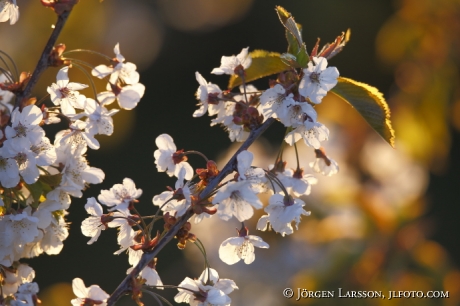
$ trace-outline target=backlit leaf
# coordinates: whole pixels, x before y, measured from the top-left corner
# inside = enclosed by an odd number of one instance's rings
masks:
[[[330,91],[335,94],[347,102],[358,111],[374,130],[376,130],[393,148],[395,136],[391,125],[389,108],[382,94],[376,88],[366,84],[342,77],[339,77],[337,85]]]
[[[281,60],[279,53],[265,51],[263,50],[256,50],[251,52],[252,62],[250,66],[245,70],[246,74],[245,79],[246,83],[271,75],[280,73],[290,68]],[[231,89],[242,84],[242,79],[236,75],[232,75],[230,78],[228,88]]]

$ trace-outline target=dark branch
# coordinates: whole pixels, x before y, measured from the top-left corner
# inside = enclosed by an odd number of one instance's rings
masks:
[[[125,278],[117,288],[111,295],[107,302],[108,306],[113,306],[121,296],[130,292],[131,290],[131,280],[134,279],[151,260],[156,257],[163,247],[175,236],[178,231],[193,215],[193,211],[190,207],[183,216],[179,218],[178,222],[172,226],[170,230],[163,236],[155,247],[151,252],[143,254],[139,262],[136,266]],[[200,195],[200,198],[204,198],[212,192],[225,177],[236,169],[236,158],[239,153],[249,148],[256,139],[265,132],[268,127],[275,121],[273,118],[269,118],[265,123],[258,128],[252,131],[248,138],[241,146],[238,150],[227,163],[222,170],[207,186]]]
[[[48,68],[49,64],[49,56],[52,50],[56,43],[57,39],[61,32],[68,18],[71,11],[66,11],[59,15],[58,14],[58,19],[47,43],[42,53],[34,71],[30,79],[25,88],[21,93],[17,94],[16,100],[15,104],[14,109],[20,107],[23,99],[28,97],[32,91],[32,90],[38,81],[42,73]]]

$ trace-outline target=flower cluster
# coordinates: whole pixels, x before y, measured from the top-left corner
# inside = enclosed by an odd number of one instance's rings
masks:
[[[129,177],[107,190],[102,190],[97,198],[88,198],[85,207],[89,216],[81,222],[81,232],[89,239],[88,244],[94,244],[107,228],[116,228],[119,248],[113,254],[127,253],[130,267],[120,292],[110,296],[97,285],[86,286],[81,278],[75,278],[72,285],[76,298],[71,301],[72,305],[112,305],[121,294],[129,291],[133,300],[141,305],[142,292],[149,292],[159,301],[162,297],[150,289],[176,288],[178,292],[174,299],[194,306],[231,305],[230,293],[238,288],[233,280],[222,279],[209,263],[204,245],[192,231],[190,219],[194,215],[194,226],[209,218],[217,218],[225,222],[236,220],[239,227],[236,237],[229,237],[222,242],[218,251],[220,259],[230,266],[240,261],[249,264],[255,262],[255,248],[268,249],[269,245],[258,236],[251,235],[245,223],[255,215],[257,209],[265,212],[257,222],[256,230],[272,230],[284,237],[297,230],[303,216],[308,216],[305,200],[318,180],[312,174],[304,172],[296,149],[300,140],[315,151],[316,159],[308,164],[313,171],[328,176],[338,173],[338,164],[327,155],[321,144],[329,138],[329,129],[319,122],[315,107],[338,82],[339,72],[335,67],[328,67],[328,60],[345,46],[340,39],[318,52],[317,44],[305,61],[271,73],[251,72],[254,58],[246,47],[237,56],[222,56],[220,67],[212,69],[212,74],[229,75],[231,81],[228,90],[221,90],[218,85],[207,82],[199,72],[194,73],[199,86],[196,92],[198,107],[192,117],[213,116],[211,126],[222,125],[232,141],[245,142],[223,169],[200,152],[178,149],[169,134],[158,135],[155,142],[158,148],[153,154],[157,170],[177,179],[174,186],[153,197],[154,215],[142,216],[137,210],[142,192]],[[104,56],[108,63],[95,66],[66,56],[65,45],[57,45],[48,56],[46,65],[60,67],[55,82],[47,88],[50,100],[29,98],[28,84],[35,76],[23,72],[17,81],[6,68],[0,78],[0,305],[38,305],[38,285],[32,282],[35,275],[33,269],[18,261],[45,253],[51,255],[60,253],[68,233],[65,217],[73,197],[81,197],[87,185],[101,183],[106,175],[102,170],[90,166],[86,158],[87,150],[101,147],[95,135],[112,135],[114,128],[112,117],[121,110],[112,105],[116,100],[120,109],[133,110],[144,95],[145,86],[140,83],[136,65],[126,61],[118,44],[114,48],[114,58]],[[202,252],[206,268],[198,279],[185,278],[178,286],[164,285],[156,269],[158,251],[174,236],[179,250],[192,243]],[[275,120],[287,129],[274,165],[254,166],[254,156],[247,148]],[[107,80],[105,91],[98,93],[91,80],[94,95],[91,99],[84,94],[89,85],[69,81],[69,70],[74,67],[82,68],[92,67],[87,76]],[[19,15],[16,0],[0,0],[0,21],[16,22]],[[59,2],[41,1],[44,5],[51,8],[61,17],[63,12],[69,12],[76,1]],[[297,166],[289,169],[282,153],[286,145],[295,146]],[[269,81],[268,89],[260,90],[247,82],[276,73],[278,78]],[[44,126],[61,122],[67,126],[55,135],[53,142],[47,137]],[[187,159],[192,153],[204,157],[204,168],[192,168]],[[303,46],[299,33],[289,33]],[[269,196],[268,203],[264,203],[259,196],[263,193]],[[293,54],[284,58],[297,59]],[[238,92],[231,92],[239,84]]]
[[[39,287],[33,282],[34,270],[19,263],[19,259],[34,257],[44,253],[51,255],[59,254],[68,235],[68,231],[65,217],[71,201],[71,197],[81,197],[83,191],[88,185],[101,183],[106,175],[101,169],[90,166],[85,156],[88,148],[97,149],[101,146],[95,137],[97,134],[112,135],[114,126],[112,118],[119,110],[105,108],[117,98],[121,108],[128,109],[134,108],[144,93],[144,86],[138,82],[139,76],[132,64],[125,66],[117,44],[115,48],[116,57],[120,62],[113,68],[106,66],[110,72],[110,91],[101,93],[92,99],[79,92],[89,86],[69,81],[69,66],[62,67],[57,74],[57,80],[47,88],[50,100],[48,104],[42,99],[40,104],[30,99],[25,103],[14,98],[28,77],[23,74],[18,82],[13,82],[13,75],[7,71],[0,77],[1,112],[0,142],[0,278],[8,280],[2,287],[1,300],[24,301],[34,300]],[[46,135],[44,125],[57,123],[64,120],[68,124],[68,128],[60,131],[55,135],[53,143]],[[107,205],[123,205],[104,193],[99,200]],[[100,212],[95,202],[89,201],[86,208],[95,216]],[[114,220],[106,226],[126,228],[119,220]],[[1,19],[12,4],[7,3],[0,14]],[[128,92],[129,99],[125,98],[124,92]],[[91,231],[90,226],[86,226],[84,230]],[[115,99],[107,98],[111,93]],[[23,305],[36,305],[32,302]],[[125,88],[133,85],[135,89]]]

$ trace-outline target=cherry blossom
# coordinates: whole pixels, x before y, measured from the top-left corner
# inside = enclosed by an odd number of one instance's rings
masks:
[[[10,20],[10,25],[12,25],[16,23],[19,17],[19,9],[16,3],[16,0],[0,0],[0,22],[5,22],[9,20]]]
[[[2,186],[6,188],[10,188],[14,187],[18,184],[20,179],[19,172],[19,167],[15,159],[11,158],[5,157],[8,153],[6,148],[0,147],[0,182]]]
[[[334,160],[328,157],[325,152],[323,148],[320,148],[315,150],[316,157],[315,161],[310,163],[310,166],[315,172],[320,173],[326,176],[331,176],[337,173],[338,173],[339,169],[338,163]]]
[[[254,212],[252,208],[259,209],[263,207],[263,206],[259,199],[252,189],[250,181],[241,181],[239,182],[231,182],[219,189],[212,202],[214,204],[218,204],[217,211],[218,216],[223,220],[228,221],[233,215],[241,222],[250,218],[251,218]]]
[[[219,256],[221,260],[227,264],[232,265],[242,260],[243,260],[245,264],[251,264],[255,260],[254,247],[263,248],[269,248],[269,245],[260,238],[260,237],[248,234],[247,228],[243,226],[242,228],[238,233],[238,237],[233,237],[229,238],[222,242],[219,248]]]
[[[5,135],[8,140],[11,140],[11,147],[17,150],[20,150],[24,148],[30,148],[31,145],[39,143],[45,135],[44,130],[38,125],[43,118],[41,110],[36,105],[28,105],[20,112],[18,107],[13,111],[11,121],[13,125],[5,127]]]
[[[19,260],[21,258],[21,254],[26,244],[32,242],[39,234],[38,223],[39,221],[37,217],[31,216],[25,211],[21,213],[4,215],[0,217],[0,231],[3,235],[0,235],[0,264],[7,266],[11,265],[13,261]]]
[[[98,203],[94,197],[90,197],[92,198],[88,198],[87,203],[84,205],[86,210],[91,216],[82,221],[81,227],[82,233],[86,236],[92,238],[86,244],[91,244],[98,240],[102,230],[105,230],[106,227],[101,223],[101,217],[103,213],[102,206]]]
[[[295,196],[308,195],[311,193],[311,185],[312,185],[316,184],[318,180],[312,175],[310,174],[303,174],[303,169],[298,172],[296,171],[293,176],[293,179],[291,180],[292,184],[292,191]]]
[[[125,63],[125,58],[121,55],[118,42],[114,48],[114,52],[116,56],[114,60],[114,65],[108,66],[104,65],[100,65],[96,67],[91,71],[92,75],[101,78],[111,75],[109,81],[111,84],[116,84],[119,79],[126,84],[135,84],[139,82],[139,74],[136,70],[137,68],[135,64],[129,62]]]
[[[190,180],[193,176],[193,169],[188,162],[187,162],[182,158],[175,158],[174,154],[178,151],[172,137],[167,134],[162,134],[156,138],[155,142],[158,148],[154,153],[155,163],[159,172],[165,172],[170,176],[176,175],[174,176],[178,177],[182,168],[184,168],[186,171],[185,179]]]
[[[67,145],[67,146],[58,147],[56,163],[60,163],[64,166],[61,172],[62,173],[61,186],[65,191],[73,196],[78,197],[82,197],[82,191],[86,186],[87,183],[96,184],[101,183],[105,176],[104,172],[100,169],[88,165],[86,158],[82,155],[86,150],[86,146],[79,146],[73,152],[71,146]]]
[[[55,147],[60,147],[69,144],[72,146],[76,145],[80,145],[83,143],[92,149],[99,149],[100,145],[96,138],[95,138],[93,133],[88,131],[88,127],[91,126],[89,122],[85,122],[80,120],[77,120],[71,124],[67,130],[62,130],[57,133],[55,137]]]
[[[279,233],[283,236],[288,235],[293,233],[292,221],[295,221],[296,229],[300,221],[301,215],[307,216],[311,214],[302,208],[305,204],[302,200],[284,196],[280,194],[275,194],[270,197],[269,204],[264,210],[269,214],[260,218],[257,225],[257,229],[264,231],[268,228],[269,223],[273,230]]]
[[[18,291],[18,289],[22,284],[26,284],[31,282],[35,277],[35,271],[31,267],[26,264],[20,263],[16,270],[2,269],[3,271],[2,292],[4,297],[14,293]],[[1,300],[2,295],[0,295]]]
[[[196,94],[197,99],[201,102],[197,105],[201,107],[193,113],[193,117],[199,117],[203,116],[207,111],[210,116],[217,114],[219,110],[223,107],[223,103],[217,99],[221,97],[222,90],[216,85],[211,83],[207,83],[206,81],[199,72],[196,72],[195,75],[198,82],[200,86],[198,88]]]
[[[5,110],[3,109],[7,109],[9,113],[11,113],[13,106],[13,105],[9,103],[14,96],[14,92],[13,94],[12,92],[7,90],[2,90],[0,87],[0,109]],[[10,79],[4,74],[0,74],[0,83],[9,83]],[[0,6],[1,8],[1,3]]]
[[[303,139],[306,145],[317,149],[321,146],[322,141],[328,140],[329,136],[329,132],[328,128],[324,125],[318,122],[314,122],[312,127],[308,128],[304,125],[299,126],[285,136],[285,140],[290,146],[294,145],[298,140]]]
[[[127,110],[131,110],[135,108],[140,100],[143,96],[145,91],[145,86],[140,83],[130,85],[126,85],[122,87],[108,83],[107,86],[107,91],[102,92],[97,95],[98,100],[101,102],[101,105],[108,105],[112,103],[116,100],[121,108]]]
[[[155,289],[159,289],[163,290],[163,284],[157,271],[153,268],[148,265],[139,273],[139,276],[145,279],[145,284],[149,286],[158,287]],[[127,275],[128,274],[133,270],[133,266],[126,271]]]
[[[289,107],[287,107],[285,112],[284,112],[278,117],[283,124],[287,127],[292,127],[296,128],[303,125],[307,129],[311,129],[316,122],[317,118],[317,114],[313,107],[309,104],[305,102],[298,102],[294,101],[289,103]]]
[[[34,282],[32,283],[28,282],[20,285],[15,296],[16,300],[10,302],[11,306],[34,306],[36,305],[35,301],[39,298],[37,298],[37,294],[39,290],[38,284]]]
[[[248,52],[249,47],[243,48],[241,52],[236,56],[222,56],[221,61],[221,66],[213,69],[211,73],[219,75],[224,74],[232,75],[235,74],[235,69],[240,66],[244,69],[246,69],[252,64],[252,59]]]
[[[105,306],[107,305],[106,301],[110,296],[97,285],[92,285],[89,287],[85,287],[83,280],[79,278],[75,278],[72,282],[72,287],[73,291],[77,298],[70,301],[73,306],[79,306],[87,304],[95,304],[99,306]]]
[[[142,194],[142,189],[136,189],[135,184],[130,178],[126,178],[123,180],[123,184],[116,184],[109,190],[102,190],[100,195],[98,196],[98,200],[103,204],[111,208],[108,210],[117,210],[125,214],[129,214],[129,206],[133,204]]]
[[[286,91],[282,85],[276,84],[275,86],[264,91],[260,97],[261,109],[265,119],[272,118],[285,118],[290,106],[295,103],[292,93],[286,96]]]
[[[85,96],[80,94],[78,91],[84,89],[88,87],[88,85],[77,83],[69,82],[68,72],[69,68],[67,66],[60,69],[57,75],[56,79],[56,83],[53,83],[49,88],[48,86],[47,91],[50,95],[50,100],[56,105],[60,105],[62,113],[67,116],[76,114],[75,108],[79,108],[81,109],[86,98]]]
[[[334,87],[337,83],[337,80],[339,76],[339,73],[336,67],[330,67],[326,68],[328,63],[326,58],[322,57],[313,57],[312,61],[309,62],[307,68],[303,70],[304,75],[299,85],[299,93],[306,98],[308,98],[310,102],[317,104],[321,102],[322,98],[326,95],[328,91]]]
[[[217,271],[211,268],[207,268],[202,273],[199,278],[195,280],[187,277],[179,284],[178,289],[179,293],[173,299],[178,303],[188,303],[192,306],[223,306],[230,305],[231,300],[228,296],[229,293],[238,288],[233,280],[227,279],[220,279]]]
[[[106,135],[110,136],[113,132],[113,128],[114,129],[112,116],[116,114],[120,110],[116,109],[107,110],[104,106],[99,105],[95,100],[87,98],[85,102],[85,106],[84,111],[87,116],[87,124],[86,129],[88,133],[93,135],[98,134]]]

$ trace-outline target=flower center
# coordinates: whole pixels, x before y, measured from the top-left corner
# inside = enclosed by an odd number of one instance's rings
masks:
[[[23,125],[20,122],[17,126],[17,127],[14,128],[16,132],[16,136],[19,137],[26,137],[27,135],[27,127]]]
[[[320,73],[314,72],[313,71],[310,75],[310,78],[312,82],[316,83],[320,83],[319,77],[320,79]]]

